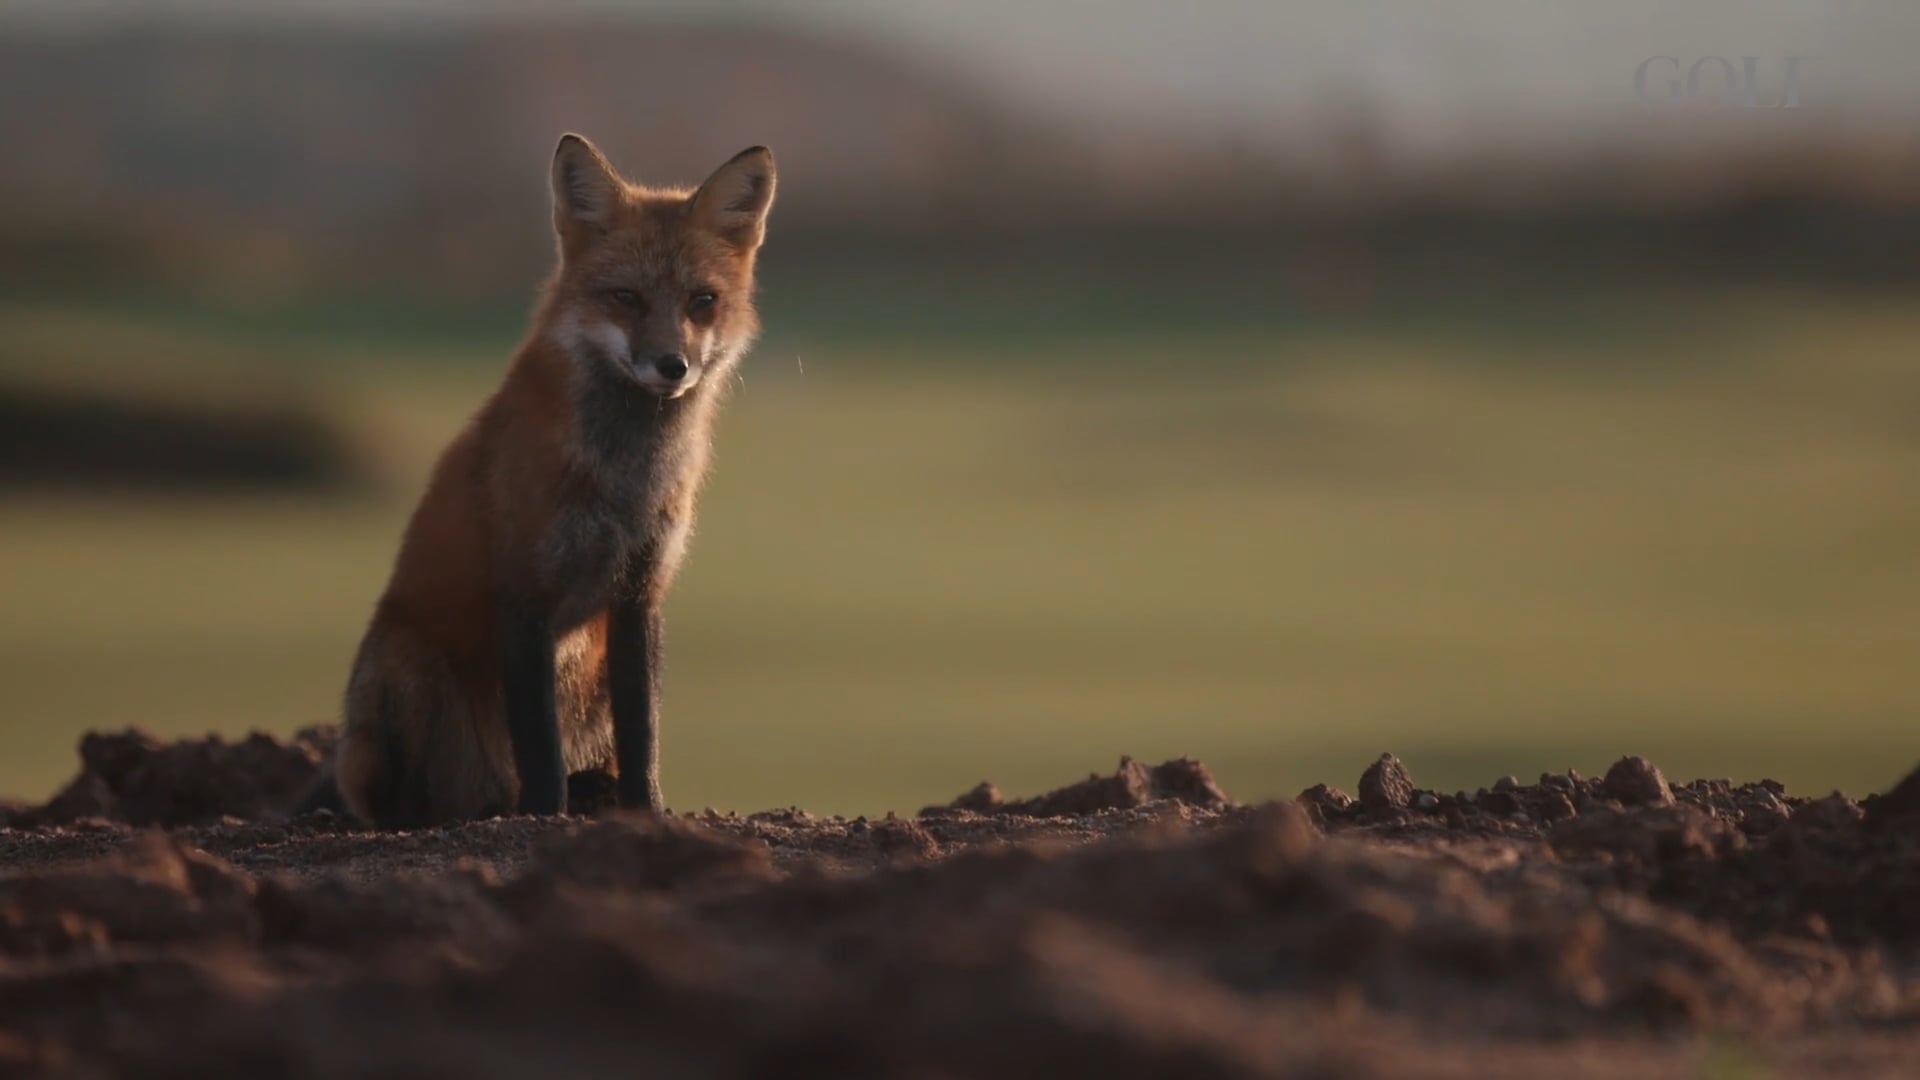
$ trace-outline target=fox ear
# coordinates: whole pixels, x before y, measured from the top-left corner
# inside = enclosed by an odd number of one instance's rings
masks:
[[[695,220],[731,246],[743,252],[750,252],[758,248],[764,238],[765,222],[775,194],[776,174],[772,152],[763,146],[755,146],[740,153],[716,170],[699,188],[692,199],[692,213]]]
[[[569,224],[596,226],[606,224],[611,216],[622,182],[606,159],[592,143],[578,135],[569,133],[562,136],[554,154],[551,179],[556,227],[564,233]]]

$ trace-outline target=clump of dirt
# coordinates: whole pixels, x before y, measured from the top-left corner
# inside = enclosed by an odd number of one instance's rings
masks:
[[[1376,812],[1408,807],[1416,793],[1410,777],[1403,763],[1391,754],[1383,754],[1361,776],[1358,789],[1360,803],[1365,809]]]
[[[330,814],[207,820],[205,793],[164,794],[156,781],[112,807],[199,821],[162,830],[101,818],[0,829],[0,1074],[365,1076],[457,1071],[481,1077],[822,1075],[1195,1077],[1639,1077],[1709,1073],[1714,1042],[1738,1041],[1754,1068],[1794,1076],[1907,1076],[1920,1035],[1920,778],[1866,801],[1791,798],[1778,784],[1670,783],[1662,801],[1653,765],[1628,758],[1599,780],[1559,773],[1451,795],[1419,789],[1406,765],[1387,755],[1367,768],[1356,799],[1322,784],[1285,803],[1235,805],[1197,762],[1139,765],[1019,802],[984,788],[912,819],[819,817],[798,811],[498,819],[403,833],[373,832]],[[84,773],[104,778],[194,750],[119,742],[95,744]]]
[[[103,818],[135,825],[175,826],[215,821],[225,817],[252,818],[271,817],[290,804],[313,783],[331,753],[337,736],[331,728],[306,728],[285,743],[258,732],[235,744],[217,737],[165,743],[137,730],[85,734],[80,744],[81,773],[43,807],[0,810],[0,825],[24,827],[70,823],[85,818]]]
[[[1648,806],[1653,805],[1672,805],[1674,796],[1665,777],[1657,767],[1643,757],[1631,756],[1622,758],[1609,769],[1601,783],[1601,790],[1608,796],[1628,805]]]
[[[1123,755],[1115,774],[1106,778],[1093,773],[1085,781],[1029,799],[1006,801],[994,785],[985,781],[943,807],[924,808],[923,815],[952,810],[1043,817],[1090,814],[1105,810],[1132,809],[1167,799],[1214,810],[1232,803],[1203,764],[1184,757],[1149,767]]]

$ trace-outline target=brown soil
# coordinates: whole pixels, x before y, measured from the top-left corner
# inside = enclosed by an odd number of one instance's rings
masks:
[[[1288,804],[1235,805],[1198,763],[1136,764],[1035,799],[1008,803],[989,784],[911,819],[816,818],[804,812],[495,820],[411,833],[375,833],[322,813],[290,821],[271,814],[310,780],[328,740],[315,731],[295,740],[161,744],[134,734],[88,738],[80,779],[47,806],[0,809],[0,1076],[594,1076],[1613,1077],[1910,1076],[1920,1056],[1920,776],[1867,801],[1791,798],[1778,784],[1670,783],[1646,760],[1627,758],[1598,780],[1557,774],[1462,795],[1423,791],[1391,756],[1369,765],[1353,797],[1321,785]]]

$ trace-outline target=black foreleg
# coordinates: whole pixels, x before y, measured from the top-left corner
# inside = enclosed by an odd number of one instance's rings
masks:
[[[615,733],[620,799],[623,806],[659,810],[664,808],[659,777],[659,713],[663,623],[659,600],[652,589],[641,589],[636,596],[617,602],[610,615],[607,673]]]
[[[521,787],[519,811],[528,814],[559,814],[567,811],[566,768],[556,708],[555,639],[545,620],[518,613],[509,615],[503,624],[502,673],[507,724]]]

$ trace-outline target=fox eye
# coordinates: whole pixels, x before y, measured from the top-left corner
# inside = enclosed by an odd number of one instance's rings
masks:
[[[638,294],[632,290],[624,289],[616,289],[610,294],[614,300],[624,306],[631,308],[637,308],[641,306],[641,300]]]
[[[691,313],[698,314],[710,312],[716,304],[718,297],[713,291],[702,291],[694,294],[689,300],[688,307]]]

